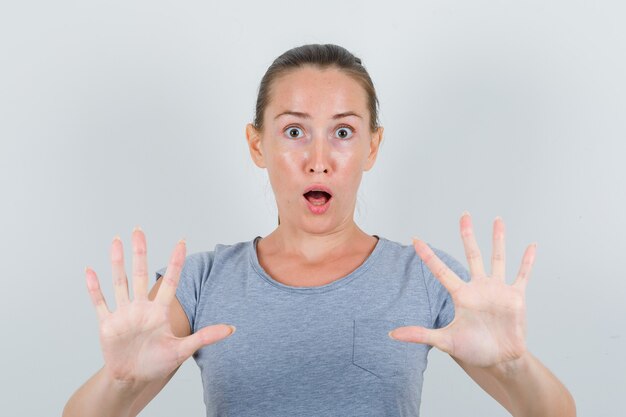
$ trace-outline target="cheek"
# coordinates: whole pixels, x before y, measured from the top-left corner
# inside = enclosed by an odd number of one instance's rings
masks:
[[[284,151],[280,152],[274,152],[269,160],[266,161],[268,174],[274,188],[279,189],[284,189],[289,188],[289,183],[296,178],[296,175],[301,169],[303,157],[301,153],[295,152]]]
[[[359,155],[354,152],[338,152],[333,158],[334,178],[335,187],[345,196],[353,195],[357,193],[361,180],[363,171],[362,162]]]
[[[273,159],[276,167],[283,171],[293,172],[293,171],[298,169],[302,166],[302,162],[307,158],[306,151],[284,150],[276,153]]]
[[[354,143],[348,144],[343,144],[343,143],[332,147],[331,153],[332,159],[334,161],[338,170],[347,171],[352,171],[361,172],[364,166],[366,159],[366,155],[363,148],[359,146],[354,146]],[[350,145],[352,146],[345,146]]]
[[[308,148],[304,142],[289,141],[282,139],[273,139],[268,153],[270,157],[275,163],[285,165],[290,165],[296,160],[301,160],[306,152],[308,152]]]

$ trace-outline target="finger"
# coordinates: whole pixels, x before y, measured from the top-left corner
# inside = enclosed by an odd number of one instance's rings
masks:
[[[523,256],[522,263],[515,281],[513,285],[519,286],[525,289],[528,282],[535,259],[536,252],[536,248],[537,244],[533,243],[527,247]]]
[[[123,247],[121,239],[117,235],[113,241],[111,247],[111,256],[110,254],[113,280],[113,284],[116,303],[118,307],[129,304],[128,282],[124,264]]]
[[[493,250],[491,262],[491,277],[504,281],[506,273],[505,268],[505,226],[502,219],[499,215],[494,221],[493,232]]]
[[[106,304],[106,302],[100,288],[99,281],[94,271],[89,268],[85,268],[86,279],[88,291],[92,302],[96,309],[97,315],[99,320],[101,320],[108,316],[110,313]]]
[[[460,220],[460,230],[465,252],[469,267],[471,277],[485,277],[486,275],[484,269],[482,257],[474,235],[471,216],[466,210]]]
[[[465,284],[444,262],[440,260],[429,246],[424,242],[417,238],[413,238],[414,247],[417,253],[433,274],[449,292],[453,296],[457,289],[458,289]]]
[[[171,256],[170,261],[162,278],[162,281],[154,301],[165,306],[169,306],[175,296],[176,290],[185,259],[186,249],[186,243],[184,239],[181,239],[177,244]]]
[[[133,296],[135,300],[140,299],[142,300],[147,299],[148,289],[148,279],[147,248],[145,236],[143,232],[139,226],[136,226],[133,231],[132,236],[133,255],[132,264]]]
[[[452,349],[452,344],[445,330],[441,329],[430,329],[419,326],[406,326],[402,327],[399,327],[389,332],[389,336],[394,339],[407,342],[426,344],[433,346],[447,353],[451,353]]]
[[[180,339],[180,344],[178,349],[179,355],[183,361],[190,357],[195,352],[200,348],[206,345],[212,344],[225,338],[235,333],[236,327],[224,324],[218,324],[205,327],[194,333],[184,338]]]

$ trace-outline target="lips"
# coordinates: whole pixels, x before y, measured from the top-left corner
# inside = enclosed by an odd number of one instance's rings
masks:
[[[306,193],[305,192],[304,197],[312,204],[318,206],[324,205],[331,197],[327,192],[321,191],[311,191]]]
[[[316,215],[322,215],[330,208],[333,193],[327,186],[320,184],[313,184],[307,188],[303,194],[303,197],[310,212]]]
[[[331,190],[327,187],[321,184],[317,184],[308,187],[303,195],[310,203],[316,206],[321,206],[325,204],[332,198],[332,194]]]

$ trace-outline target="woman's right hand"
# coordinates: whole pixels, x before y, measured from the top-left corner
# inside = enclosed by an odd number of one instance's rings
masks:
[[[199,348],[226,338],[234,332],[234,327],[224,324],[208,326],[186,337],[176,337],[172,331],[169,318],[170,306],[175,295],[186,254],[185,241],[179,241],[173,252],[165,274],[154,300],[148,299],[148,273],[145,235],[138,227],[132,233],[133,258],[132,263],[133,301],[129,298],[128,282],[125,270],[122,243],[118,236],[113,240],[111,248],[111,259],[115,296],[117,308],[114,312],[110,311],[102,294],[97,276],[93,270],[86,268],[86,277],[89,294],[98,314],[100,341],[105,363],[103,370],[115,381],[133,385],[141,385],[166,378]]]

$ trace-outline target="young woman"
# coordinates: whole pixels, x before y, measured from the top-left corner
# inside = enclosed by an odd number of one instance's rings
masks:
[[[274,61],[261,81],[254,122],[245,128],[253,163],[267,170],[278,207],[279,226],[267,236],[186,256],[184,240],[177,243],[167,267],[157,271],[157,282],[149,293],[145,234],[137,227],[132,233],[132,302],[124,267],[122,243],[118,237],[112,242],[111,259],[117,308],[113,312],[106,306],[95,271],[86,268],[87,287],[98,314],[105,365],[68,400],[63,416],[135,416],[161,390],[182,363],[193,354],[201,370],[208,416],[418,416],[423,374],[431,345],[445,351],[487,392],[515,416],[575,416],[575,403],[566,388],[526,348],[525,290],[535,256],[534,244],[526,249],[519,272],[512,285],[505,283],[504,223],[499,217],[494,221],[491,272],[486,271],[474,237],[470,214],[464,213],[459,223],[470,271],[447,254],[414,237],[413,245],[404,245],[362,231],[353,220],[356,198],[362,175],[374,165],[383,135],[377,116],[378,102],[371,79],[358,58],[337,45],[307,45],[289,50]]]

